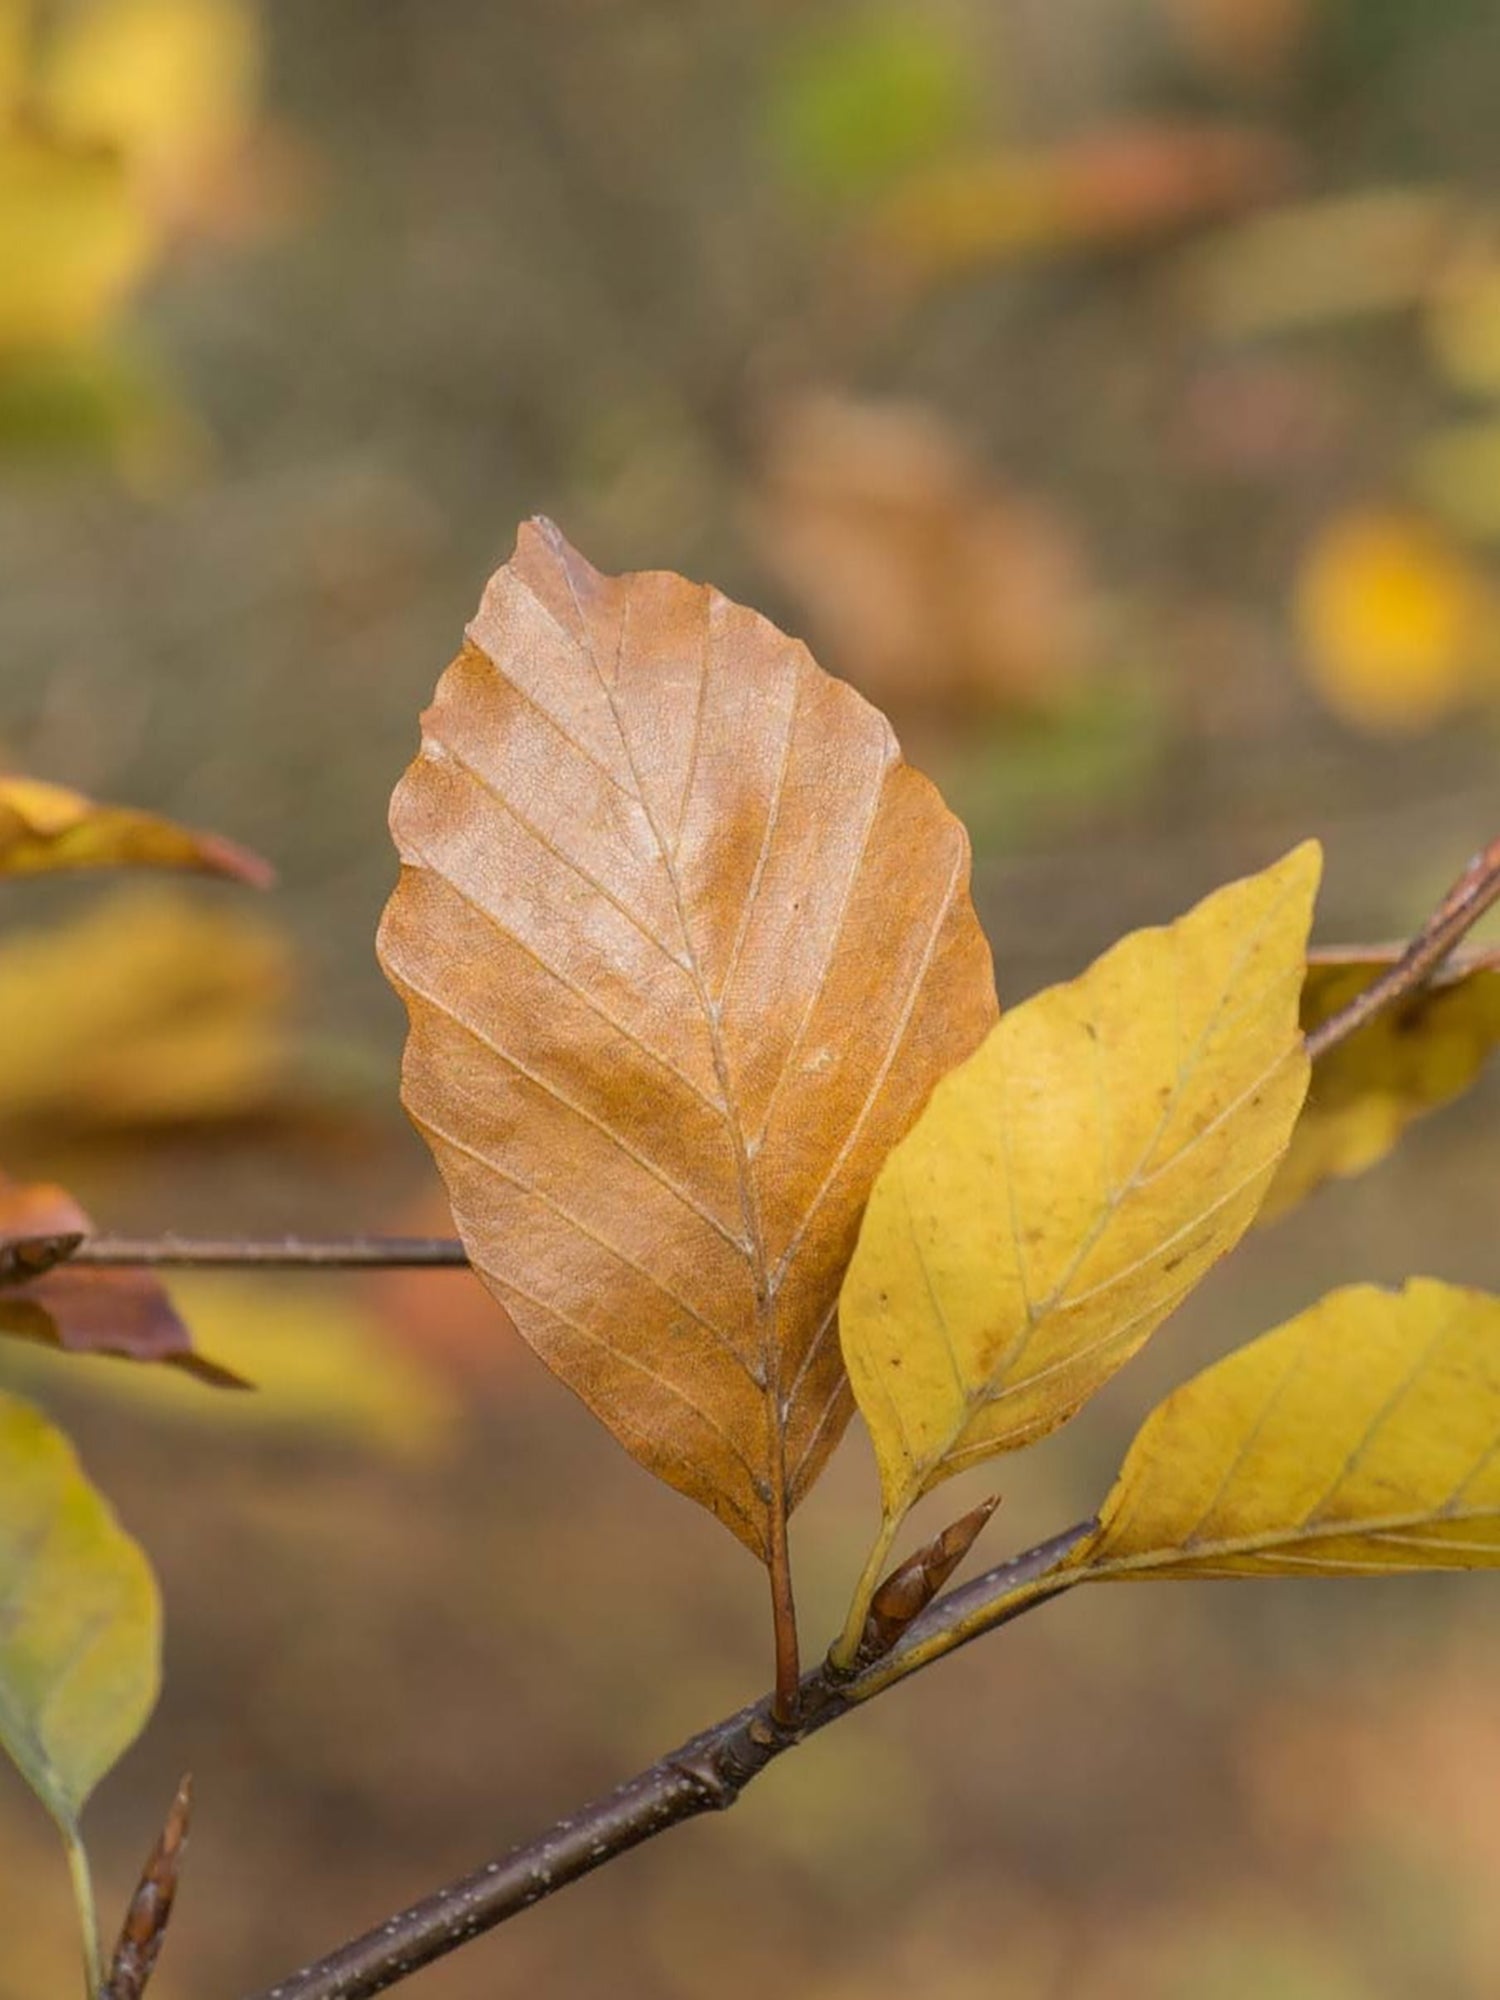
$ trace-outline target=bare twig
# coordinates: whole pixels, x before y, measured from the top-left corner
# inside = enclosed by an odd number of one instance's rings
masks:
[[[75,1264],[109,1268],[242,1266],[316,1269],[416,1267],[457,1268],[468,1266],[467,1254],[459,1239],[363,1235],[329,1238],[309,1238],[292,1235],[269,1239],[199,1239],[168,1235],[155,1238],[131,1238],[99,1234],[84,1239],[71,1258]]]
[[[1307,1051],[1314,1061],[1366,1025],[1371,1019],[1419,990],[1481,917],[1500,900],[1500,841],[1499,837],[1473,857],[1468,866],[1395,963],[1339,1011],[1306,1035]]]
[[[323,1959],[254,1996],[251,2000],[366,2000],[645,1841],[705,1812],[730,1808],[752,1780],[776,1758],[880,1692],[984,1630],[992,1629],[1073,1586],[1073,1574],[1046,1583],[1047,1573],[1094,1528],[1091,1520],[1011,1559],[933,1604],[871,1672],[844,1676],[824,1666],[803,1677],[794,1724],[778,1722],[772,1695],[702,1732],[603,1798],[591,1802],[541,1835],[381,1924]],[[939,1643],[950,1604],[963,1624],[945,1647]]]

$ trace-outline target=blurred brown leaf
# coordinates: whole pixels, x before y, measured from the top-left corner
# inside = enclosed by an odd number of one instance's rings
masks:
[[[602,577],[547,523],[533,523],[496,577],[424,721],[423,751],[396,789],[391,819],[405,867],[380,931],[381,962],[411,1014],[402,1096],[438,1158],[470,1257],[525,1336],[642,1464],[710,1509],[753,1551],[772,1563],[785,1512],[812,1486],[851,1407],[833,1330],[838,1287],[873,1174],[938,1077],[978,1042],[996,1013],[988,951],[968,899],[968,841],[929,783],[902,762],[886,721],[759,616],[668,573]]]
[[[910,176],[871,210],[860,236],[858,258],[878,279],[907,290],[1022,259],[1135,247],[1261,203],[1283,193],[1292,175],[1293,156],[1285,139],[1251,127],[1159,121],[1101,129],[1038,151],[1015,150],[955,159]]]
[[[806,611],[818,650],[874,700],[899,712],[1045,710],[1062,705],[1076,685],[1085,648],[1086,578],[1076,539],[1053,509],[999,489],[944,418],[920,404],[861,403],[831,394],[808,394],[784,404],[771,416],[751,525],[764,559]]]
[[[0,1176],[0,1286],[37,1278],[72,1252],[94,1226],[84,1211],[61,1187],[49,1184],[19,1185]]]
[[[1254,85],[1282,77],[1307,41],[1316,0],[1160,0],[1165,13],[1187,51],[1203,66],[1222,73],[1233,81]]]
[[[269,866],[249,851],[214,834],[197,832],[151,813],[99,803],[66,788],[30,778],[0,775],[0,875],[123,866],[181,868],[231,876],[261,888],[273,880]]]

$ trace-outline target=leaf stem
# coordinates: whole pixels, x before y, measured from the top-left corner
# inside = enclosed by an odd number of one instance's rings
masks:
[[[76,1826],[64,1826],[63,1830],[75,1903],[79,1922],[87,2000],[97,2000],[102,1988],[104,1975],[101,1937],[89,1858],[80,1832]]]
[[[780,1504],[771,1509],[771,1547],[769,1563],[775,1648],[775,1687],[772,1706],[777,1725],[790,1726],[796,1722],[801,1679],[797,1625],[790,1561],[786,1507]]]
[[[896,1514],[885,1517],[859,1577],[842,1631],[829,1652],[829,1663],[836,1671],[847,1673],[852,1667],[868,1618],[873,1597],[880,1583],[883,1571],[909,1509],[903,1507]]]

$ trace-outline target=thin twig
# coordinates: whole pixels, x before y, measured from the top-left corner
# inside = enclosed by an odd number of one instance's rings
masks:
[[[382,1923],[328,1956],[255,1995],[250,2000],[366,2000],[640,1844],[700,1814],[731,1807],[753,1779],[783,1753],[935,1658],[949,1604],[956,1623],[951,1649],[1070,1588],[1076,1576],[1037,1588],[1041,1579],[1096,1525],[1089,1520],[1002,1564],[930,1606],[895,1649],[867,1673],[844,1677],[825,1664],[802,1679],[795,1724],[778,1723],[771,1695],[695,1736],[605,1797],[587,1804],[534,1839]]]
[[[1468,866],[1395,963],[1340,1010],[1306,1035],[1307,1052],[1314,1061],[1366,1025],[1372,1018],[1419,990],[1481,917],[1500,900],[1500,841],[1499,837],[1473,857]]]
[[[85,1238],[71,1256],[73,1264],[110,1268],[251,1266],[265,1268],[311,1268],[315,1269],[416,1267],[447,1268],[468,1266],[468,1255],[459,1239],[368,1235],[311,1239],[294,1235],[268,1239],[200,1239],[169,1235],[156,1238],[131,1238],[101,1234]]]

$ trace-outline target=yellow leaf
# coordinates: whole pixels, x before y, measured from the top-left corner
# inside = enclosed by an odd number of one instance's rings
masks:
[[[1217,1363],[1177,1390],[1147,1419],[1126,1458],[1095,1535],[1067,1563],[1093,1577],[1373,1573],[1500,1566],[1500,1299],[1430,1280],[1416,1278],[1399,1294],[1362,1284],[1335,1292],[1290,1322]]]
[[[278,1276],[250,1277],[193,1274],[172,1278],[172,1301],[201,1346],[254,1386],[253,1393],[213,1397],[175,1370],[111,1367],[107,1375],[82,1366],[70,1379],[70,1388],[94,1379],[115,1409],[131,1406],[181,1422],[234,1432],[336,1439],[415,1457],[432,1452],[445,1440],[458,1416],[457,1392],[397,1345],[378,1317],[326,1277],[300,1282]],[[48,1356],[19,1348],[2,1359],[8,1376],[31,1384],[44,1378]]]
[[[888,1518],[897,1518],[919,1494],[980,1459],[1022,1445],[1062,1424],[1133,1354],[1248,1225],[1286,1145],[1304,1094],[1308,1065],[1297,1023],[1297,1000],[1321,854],[1308,842],[1267,871],[1216,892],[1173,926],[1130,934],[1073,983],[1049,989],[1004,1015],[977,1052],[944,1080],[877,1178],[840,1300],[841,1339],[855,1394],[874,1441]]]
[[[95,0],[66,19],[53,41],[42,77],[43,102],[58,129],[82,139],[116,146],[134,166],[180,183],[242,141],[253,119],[259,81],[260,47],[256,12],[242,0]]]
[[[0,1125],[94,1130],[177,1123],[265,1113],[285,1103],[291,1065],[286,1013],[294,979],[289,945],[276,928],[238,908],[208,905],[174,888],[134,886],[112,892],[65,925],[0,939],[0,1093]]]
[[[1397,734],[1426,730],[1493,685],[1500,626],[1493,597],[1474,566],[1425,519],[1396,512],[1369,509],[1337,517],[1323,531],[1307,557],[1297,586],[1296,615],[1311,680],[1333,713],[1358,728]]]
[[[0,875],[117,866],[185,868],[232,876],[259,886],[268,886],[271,872],[259,858],[219,836],[196,832],[159,816],[129,808],[103,805],[65,788],[29,778],[0,776]]]
[[[10,119],[23,94],[28,73],[34,13],[33,0],[0,0],[0,116]]]
[[[1426,330],[1433,357],[1448,382],[1464,392],[1485,397],[1500,395],[1500,259],[1492,246],[1478,246],[1455,258],[1433,293],[1427,313]]]
[[[1399,1008],[1387,1009],[1316,1061],[1304,1110],[1260,1214],[1262,1222],[1282,1215],[1326,1179],[1356,1176],[1384,1157],[1414,1119],[1453,1100],[1473,1084],[1491,1050],[1500,1042],[1500,960],[1491,952],[1452,959],[1419,994]],[[1395,961],[1400,948],[1317,954],[1309,962],[1302,1004],[1303,1027],[1310,1030],[1340,1011]]]
[[[78,344],[95,339],[144,276],[157,251],[157,229],[135,196],[120,157],[106,149],[65,145],[52,137],[27,128],[0,133],[0,352]]]
[[[73,1833],[88,1795],[139,1733],[154,1706],[159,1682],[160,1612],[155,1584],[146,1558],[87,1480],[65,1438],[28,1404],[0,1394],[0,1715],[0,1741],[64,1832]]]

